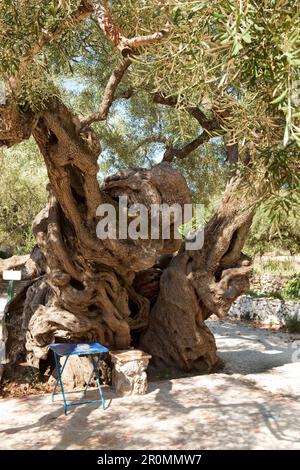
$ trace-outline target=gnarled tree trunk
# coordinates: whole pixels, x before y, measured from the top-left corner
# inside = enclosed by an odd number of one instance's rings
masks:
[[[91,15],[104,35],[120,53],[119,60],[104,89],[102,101],[97,111],[81,119],[71,113],[58,98],[49,98],[39,113],[21,111],[17,105],[21,82],[29,66],[33,64],[46,45],[69,29],[69,21],[62,21],[60,25],[50,31],[42,31],[39,40],[21,57],[18,69],[8,80],[8,94],[5,104],[0,105],[0,144],[8,146],[33,136],[44,158],[49,178],[49,198],[47,206],[36,218],[33,228],[43,263],[26,272],[32,279],[7,308],[6,317],[8,328],[8,353],[12,366],[26,350],[28,360],[35,365],[47,358],[49,342],[60,341],[97,340],[114,350],[139,345],[152,354],[154,362],[187,370],[205,368],[210,370],[217,361],[215,341],[204,322],[211,314],[224,315],[232,303],[248,287],[249,261],[243,258],[241,251],[247,231],[251,223],[252,213],[238,191],[240,183],[239,178],[231,179],[219,210],[205,228],[205,241],[202,249],[191,251],[177,239],[109,239],[101,240],[96,236],[97,210],[100,204],[109,202],[118,209],[118,197],[127,195],[129,204],[142,203],[148,208],[149,219],[151,204],[178,204],[182,207],[191,200],[185,179],[172,167],[173,157],[181,159],[208,140],[214,132],[223,132],[218,116],[209,119],[199,107],[187,106],[186,112],[201,125],[201,135],[180,149],[168,143],[162,163],[150,169],[130,169],[107,179],[102,189],[97,182],[98,160],[101,150],[97,136],[90,126],[93,122],[105,120],[115,97],[116,90],[139,48],[162,41],[169,34],[169,26],[150,34],[128,38],[113,21],[108,2],[84,0],[72,14],[73,27]],[[153,93],[153,100],[160,105],[176,106],[179,98]]]
[[[216,348],[214,337],[204,322],[213,314],[223,318],[236,298],[248,289],[249,285],[248,277],[251,270],[250,261],[240,252],[252,220],[252,212],[250,208],[247,210],[241,196],[238,192],[240,181],[237,177],[229,183],[220,208],[205,228],[204,243],[202,250],[189,251],[183,246],[178,254],[174,256],[169,266],[164,271],[160,279],[158,296],[150,315],[149,327],[142,337],[141,342],[142,347],[152,354],[157,363],[185,370],[211,370],[217,361]]]
[[[26,350],[29,361],[37,366],[39,360],[47,358],[49,343],[56,341],[98,340],[112,349],[123,349],[138,344],[153,355],[155,363],[185,369],[211,369],[217,361],[215,341],[204,321],[213,313],[221,317],[226,313],[235,299],[248,287],[249,261],[243,258],[241,250],[252,216],[251,210],[245,208],[239,192],[239,178],[233,179],[228,187],[219,210],[206,227],[204,247],[200,250],[189,251],[177,240],[99,240],[96,235],[96,227],[99,220],[96,216],[97,207],[105,201],[116,205],[120,196],[127,195],[129,203],[141,202],[150,208],[153,203],[184,204],[191,201],[185,180],[167,161],[149,170],[131,169],[108,179],[101,190],[97,180],[97,160],[101,150],[96,135],[89,127],[82,128],[77,118],[59,101],[53,100],[35,123],[32,132],[47,165],[50,184],[48,205],[35,220],[34,233],[45,260],[45,274],[29,287],[25,303],[22,322],[22,333],[26,332]],[[157,259],[163,255],[168,255],[169,259],[165,266],[157,266]],[[15,361],[16,355],[11,353],[11,359]]]

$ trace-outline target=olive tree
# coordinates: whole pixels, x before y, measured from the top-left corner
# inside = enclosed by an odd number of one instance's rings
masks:
[[[19,295],[10,308],[11,312],[21,301],[18,342],[14,341],[12,327],[7,349],[13,364],[25,344],[28,358],[35,364],[47,357],[49,343],[55,341],[97,340],[115,350],[137,344],[152,354],[155,363],[187,370],[212,368],[217,360],[215,340],[204,321],[213,314],[223,318],[236,298],[248,289],[251,264],[242,251],[257,203],[285,187],[291,199],[299,189],[298,162],[300,134],[297,90],[300,60],[299,3],[294,0],[274,0],[148,1],[37,0],[1,1],[1,48],[0,71],[5,88],[5,98],[0,107],[0,143],[5,146],[14,145],[32,136],[44,159],[49,179],[48,205],[34,220],[34,232],[39,250],[34,252],[35,267],[23,268],[30,279],[27,292]],[[101,219],[96,209],[103,203],[110,203],[118,210],[119,197],[127,195],[129,203],[143,203],[150,210],[151,204],[177,203],[182,207],[191,201],[190,191],[180,170],[192,154],[195,171],[202,167],[201,152],[195,160],[195,151],[218,140],[222,143],[226,160],[230,166],[227,183],[220,205],[205,227],[203,246],[196,250],[174,236],[169,239],[98,239],[95,228]],[[159,119],[162,112],[177,114],[177,132],[164,133],[166,128],[153,125],[154,133],[145,135],[146,150],[153,141],[163,146],[162,161],[143,168],[127,168],[108,178],[100,185],[97,178],[98,164],[108,154],[106,134],[113,131],[113,121],[108,125],[111,109],[115,106],[122,113],[122,100],[133,102],[142,94],[144,121]],[[71,74],[89,83],[85,93],[68,101],[59,90],[57,77]]]

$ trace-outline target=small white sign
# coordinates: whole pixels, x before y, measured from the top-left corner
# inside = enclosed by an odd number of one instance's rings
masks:
[[[8,270],[7,271],[3,271],[3,280],[13,280],[18,281],[22,279],[22,271],[18,271]]]

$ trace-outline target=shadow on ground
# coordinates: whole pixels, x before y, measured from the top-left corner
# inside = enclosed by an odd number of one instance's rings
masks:
[[[110,407],[105,411],[92,405],[85,405],[72,409],[65,418],[61,403],[49,404],[49,397],[35,397],[28,399],[6,400],[6,407],[0,402],[1,415],[5,415],[0,427],[1,445],[2,449],[157,449],[216,449],[299,448],[300,419],[295,418],[300,415],[300,404],[298,400],[292,400],[285,397],[271,398],[264,392],[258,391],[249,383],[243,383],[239,378],[217,374],[213,376],[196,377],[152,383],[148,394],[141,397],[116,398],[110,391],[106,391],[107,400],[112,400]],[[95,396],[96,391],[90,394]]]

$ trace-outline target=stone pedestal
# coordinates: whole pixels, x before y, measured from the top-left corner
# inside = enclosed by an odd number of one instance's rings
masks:
[[[142,395],[146,393],[148,387],[146,370],[150,359],[152,356],[139,350],[133,350],[114,351],[110,352],[113,364],[112,377],[112,383],[118,395],[122,396],[127,395]]]

